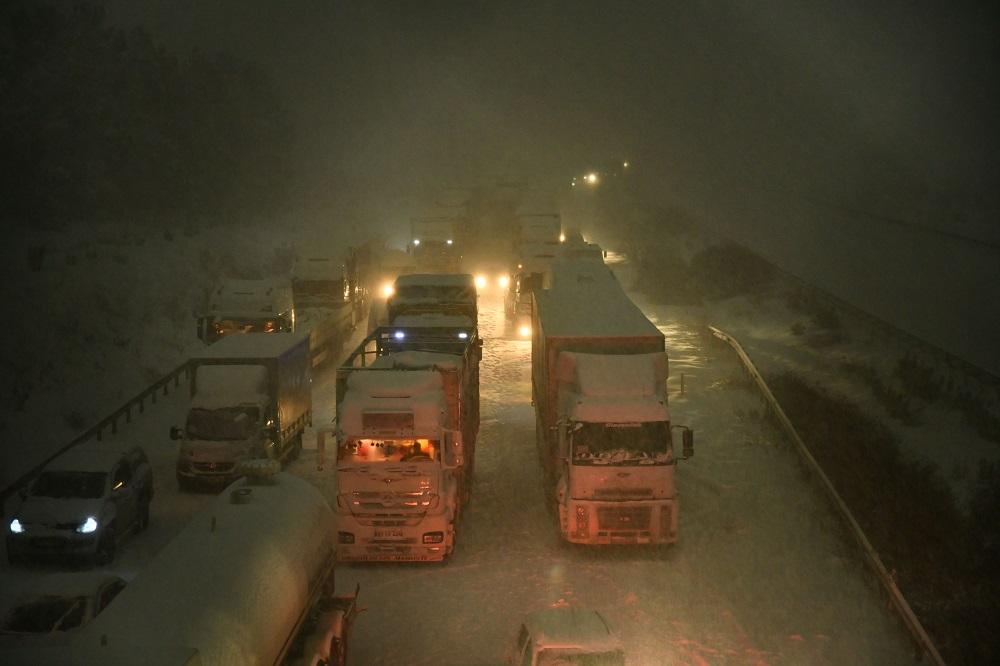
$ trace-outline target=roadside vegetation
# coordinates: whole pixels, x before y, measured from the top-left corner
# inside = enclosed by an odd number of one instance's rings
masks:
[[[766,378],[772,391],[890,570],[895,573],[898,584],[949,663],[995,663],[1000,656],[1000,638],[989,619],[1000,617],[1000,526],[995,519],[1000,513],[1000,466],[984,462],[980,465],[977,490],[968,517],[958,508],[939,469],[902,454],[897,438],[888,428],[847,399],[828,392],[789,372]]]

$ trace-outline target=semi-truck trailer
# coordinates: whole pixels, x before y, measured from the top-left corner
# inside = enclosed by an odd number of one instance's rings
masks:
[[[632,303],[606,265],[594,258],[556,260],[551,270],[551,287],[535,292],[532,326],[532,386],[536,415],[536,439],[551,495],[557,505],[561,535],[569,542],[587,544],[664,544],[676,541],[679,505],[674,480],[675,455],[672,437],[674,428],[683,431],[683,457],[692,455],[693,433],[686,427],[672,425],[666,394],[668,365],[663,334]]]
[[[482,345],[473,327],[413,328],[382,327],[366,338],[338,370],[336,384],[337,502],[335,510],[340,561],[432,561],[445,559],[455,548],[457,521],[470,493],[479,423],[479,365]]]
[[[253,333],[226,337],[191,360],[190,384],[191,402],[184,427],[171,427],[171,439],[180,440],[176,468],[178,485],[184,490],[199,482],[225,484],[237,477],[240,463],[248,459],[269,458],[281,461],[297,457],[301,449],[303,432],[311,422],[311,367],[308,335],[300,333],[279,336]]]
[[[206,311],[197,317],[197,336],[209,345],[225,336],[234,333],[260,332],[264,333],[291,332],[295,330],[295,313],[290,285],[264,280],[247,280],[231,279],[223,282],[212,292]]]
[[[253,461],[243,479],[237,481],[187,524],[109,605],[71,641],[66,655],[55,655],[46,663],[155,664],[344,664],[347,635],[357,611],[356,594],[335,595],[334,575],[336,540],[332,510],[319,491],[306,480],[280,471],[274,461]]]
[[[309,334],[311,359],[314,367],[339,355],[356,324],[356,308],[352,301],[354,297],[361,298],[362,294],[356,294],[347,275],[344,263],[329,257],[307,257],[297,261],[293,269],[291,286],[298,330],[305,331]]]

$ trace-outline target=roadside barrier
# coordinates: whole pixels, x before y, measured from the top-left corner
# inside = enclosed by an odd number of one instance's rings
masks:
[[[67,444],[61,447],[14,481],[0,492],[0,507],[10,497],[37,475],[53,460],[75,446],[92,439],[102,441],[106,434],[117,434],[120,422],[131,423],[133,415],[145,413],[147,404],[155,405],[160,395],[167,397],[171,390],[179,387],[182,378],[186,381],[189,377],[189,363],[185,362],[129,400],[109,415],[96,423]]]
[[[898,614],[915,642],[919,657],[929,656],[932,663],[939,666],[944,666],[945,662],[897,586],[895,581],[830,480],[812,455],[777,401],[760,373],[740,343],[732,336],[717,328],[709,326],[711,333],[717,338],[728,344],[738,355],[747,373],[758,387],[769,409],[794,445],[803,461],[818,481],[863,552],[866,561],[887,594],[890,604]]]

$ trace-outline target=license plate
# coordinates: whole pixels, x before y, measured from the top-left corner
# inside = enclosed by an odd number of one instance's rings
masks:
[[[375,538],[399,537],[403,537],[403,530],[399,529],[392,529],[388,530],[375,530],[374,533]]]

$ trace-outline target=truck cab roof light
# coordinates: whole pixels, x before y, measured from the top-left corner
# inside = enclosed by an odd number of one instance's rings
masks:
[[[402,331],[396,331],[394,334],[395,339],[400,340],[404,339],[406,334]]]
[[[458,338],[463,340],[468,338],[468,333],[463,331],[458,333]]]

